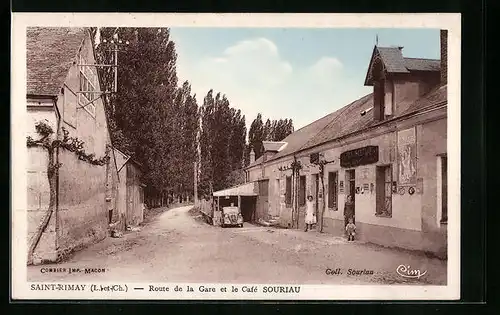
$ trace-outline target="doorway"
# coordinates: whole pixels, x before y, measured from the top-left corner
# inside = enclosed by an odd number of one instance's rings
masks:
[[[262,180],[258,181],[258,188],[259,194],[257,200],[256,216],[255,219],[257,221],[260,219],[266,220],[268,219],[269,211],[269,180],[265,179],[266,180]]]
[[[257,201],[257,197],[255,196],[241,196],[241,207],[240,205],[241,212],[243,219],[244,222],[250,222],[254,221]]]
[[[356,188],[355,175],[355,170],[347,170],[346,173],[347,191],[347,195],[351,195],[353,204],[353,214],[354,212],[353,218],[355,222],[355,208],[356,210],[355,203]]]
[[[313,197],[314,197],[315,208],[316,218],[319,218],[319,201],[318,203],[319,195],[319,176],[318,174],[314,174],[313,176],[314,184],[315,189]]]

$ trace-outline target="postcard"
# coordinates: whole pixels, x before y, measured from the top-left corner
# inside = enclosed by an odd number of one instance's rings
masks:
[[[147,300],[456,300],[460,299],[460,14],[263,14],[13,13],[12,35],[12,137],[11,282],[12,299]]]

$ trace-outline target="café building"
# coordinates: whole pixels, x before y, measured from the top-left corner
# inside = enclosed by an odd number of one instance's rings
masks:
[[[282,227],[303,229],[306,196],[313,195],[318,219],[317,229],[339,236],[344,234],[344,204],[348,195],[353,196],[358,239],[385,246],[422,251],[446,258],[447,254],[447,96],[446,31],[441,31],[441,60],[403,57],[402,47],[374,47],[364,84],[373,87],[373,92],[322,118],[296,131],[276,145],[267,144],[268,150],[246,168],[247,181],[258,181],[260,186],[266,185],[267,202],[266,211],[270,217],[276,217]]]

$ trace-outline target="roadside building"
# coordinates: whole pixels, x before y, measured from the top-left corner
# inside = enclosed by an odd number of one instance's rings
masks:
[[[94,154],[95,159],[109,157],[108,162],[102,165],[89,163],[84,157],[64,148],[55,149],[54,163],[61,163],[51,192],[48,177],[48,151],[44,148],[33,146],[28,148],[27,189],[28,251],[33,247],[33,253],[28,253],[28,264],[55,261],[75,250],[105,238],[108,232],[108,210],[115,208],[117,171],[111,145],[103,103],[100,97],[100,86],[95,64],[93,43],[87,28],[39,28],[27,28],[27,135],[36,140],[40,138],[35,128],[36,124],[42,121],[54,131],[53,138],[62,140],[65,129],[69,136],[84,141],[83,149],[85,154]],[[53,211],[49,211],[49,200],[53,197]]]
[[[259,218],[258,209],[259,199],[257,183],[247,183],[214,192],[213,196],[211,213],[205,213],[205,215],[209,215],[212,219],[213,225],[220,225],[221,221],[221,212],[223,207],[233,206],[238,208],[243,218],[243,222],[255,222]]]
[[[305,203],[307,195],[312,195],[316,203],[316,211],[325,232],[342,236],[344,229],[343,208],[347,194],[353,195],[358,238],[381,245],[426,251],[444,257],[447,253],[447,85],[446,79],[447,65],[446,31],[441,31],[441,60],[403,57],[402,47],[374,47],[364,85],[373,86],[373,92],[330,114],[292,133],[279,144],[273,144],[258,160],[252,160],[246,169],[248,181],[259,182],[259,190],[268,191],[268,214],[278,215],[281,227],[304,228]]]
[[[141,170],[142,166],[135,159],[115,148],[115,154],[118,171],[118,189],[116,213],[110,214],[110,224],[117,222],[120,230],[130,226],[135,226],[143,222],[144,218],[144,211],[145,207],[144,202],[144,185],[141,180],[142,172]]]

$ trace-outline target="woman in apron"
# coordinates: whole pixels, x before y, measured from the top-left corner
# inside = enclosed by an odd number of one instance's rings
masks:
[[[305,226],[306,224],[305,231],[306,233],[308,230],[312,230],[312,225],[317,223],[316,222],[316,216],[314,206],[313,198],[310,194],[307,198],[306,205]]]

